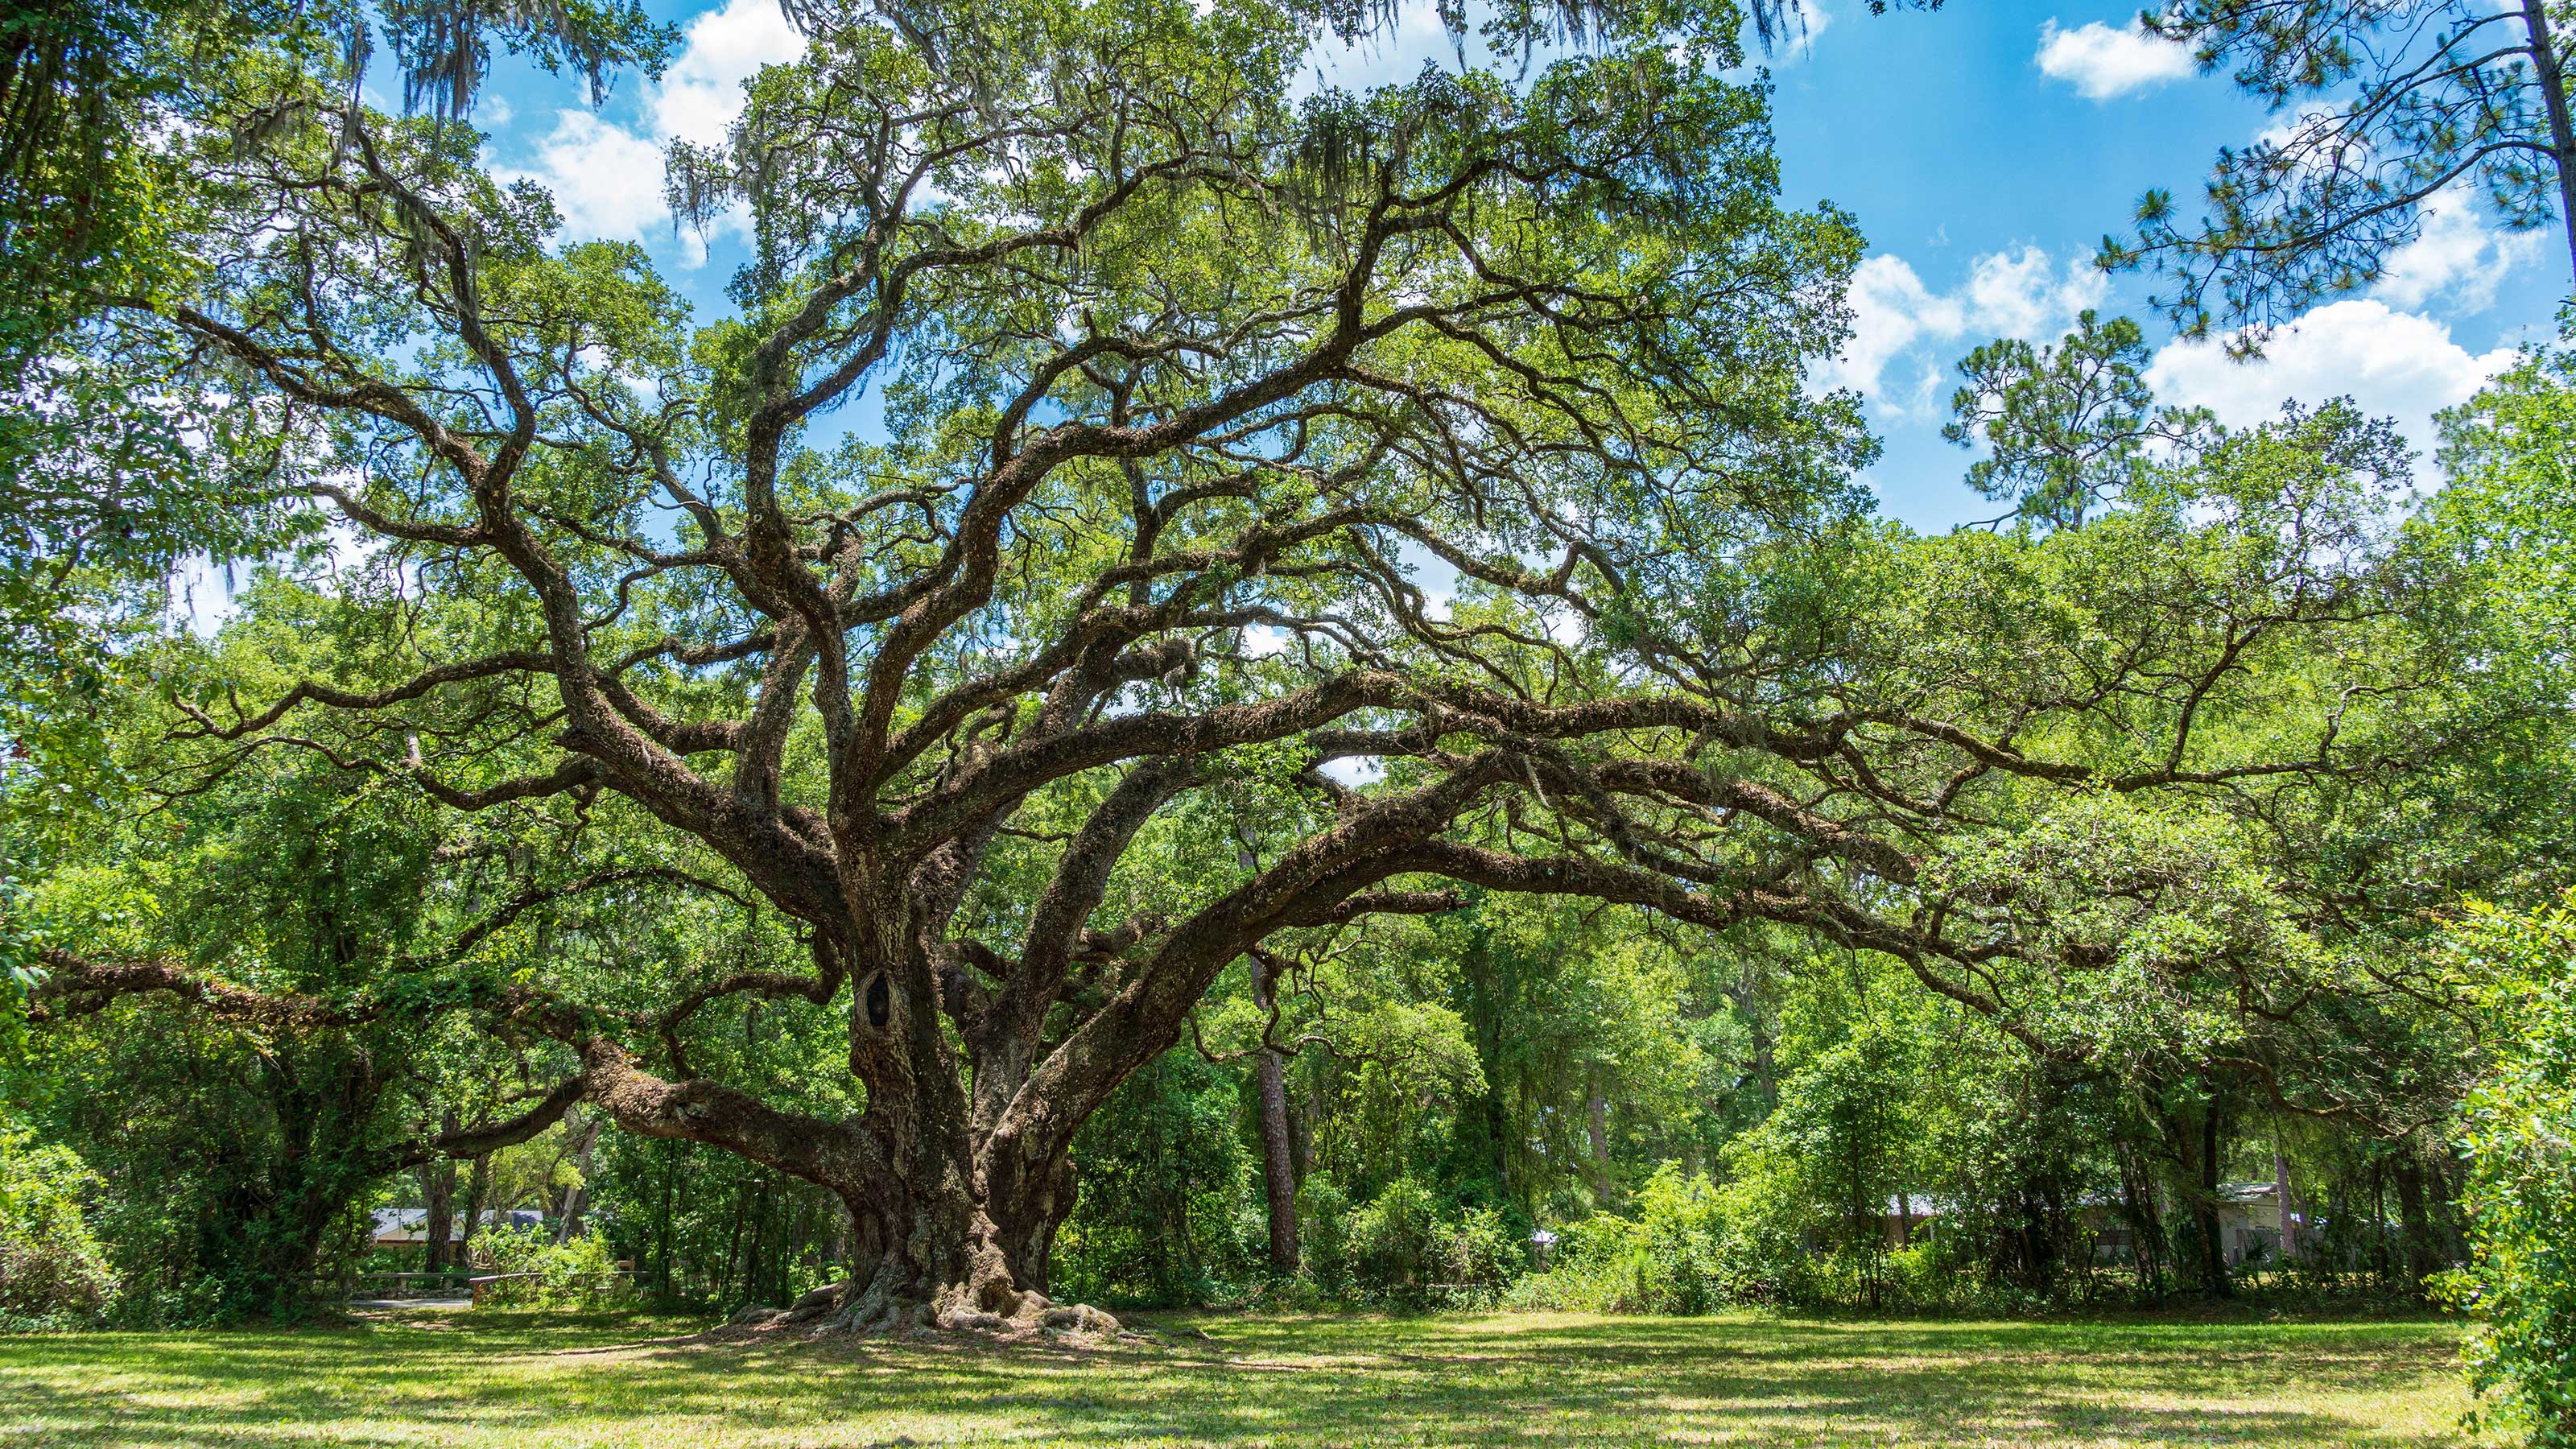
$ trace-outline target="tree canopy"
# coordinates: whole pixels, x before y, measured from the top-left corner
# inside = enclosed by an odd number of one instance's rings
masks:
[[[260,1086],[194,1107],[275,1153],[241,1170],[289,1277],[367,1180],[525,1145],[591,1113],[671,1184],[691,1143],[763,1168],[847,1228],[845,1283],[801,1310],[865,1328],[1096,1322],[1049,1300],[1084,1158],[1164,1163],[1071,1242],[1093,1282],[1136,1217],[1192,1211],[1189,1183],[1234,1170],[1199,1130],[1221,1088],[1198,1067],[1253,1062],[1274,1268],[1294,1270],[1298,1220],[1328,1221],[1352,1260],[1422,1279],[1427,1160],[1523,1214],[1565,1189],[1683,1217],[1734,1211],[1675,1167],[1623,1185],[1621,1155],[1723,1165],[1776,1206],[1728,1220],[1775,1247],[1823,1202],[1842,1244],[1878,1242],[1884,1198],[1987,1174],[2028,1184],[2014,1271],[2047,1271],[2077,1172],[2114,1172],[2133,1223],[2159,1222],[2139,1143],[2170,1156],[2222,1291],[2215,1193],[2230,1111],[2419,1145],[2455,1105],[2479,1056],[2461,984],[2424,946],[2462,894],[2540,890],[2534,846],[2563,834],[2564,661],[2519,639],[2517,612],[2559,606],[2512,543],[2563,387],[2536,370],[2454,424],[2449,457],[2492,484],[2406,514],[2411,454],[2389,424],[2332,400],[2238,430],[2155,401],[2136,324],[2089,314],[2055,347],[2000,340],[1964,360],[1953,440],[1985,449],[1968,482],[2015,509],[1991,526],[1921,537],[1872,515],[1859,399],[1811,381],[1849,334],[1854,218],[1782,205],[1766,96],[1726,7],[1500,8],[1486,35],[1520,70],[1467,65],[1359,95],[1297,82],[1314,39],[1383,22],[1375,7],[1017,0],[799,15],[806,55],[759,73],[725,142],[672,148],[667,188],[679,215],[750,228],[732,316],[698,319],[634,244],[563,241],[546,191],[487,171],[468,115],[483,31],[394,32],[420,114],[366,107],[356,45],[257,52],[175,107],[163,145],[188,201],[154,223],[176,263],[84,299],[49,347],[150,419],[159,453],[102,462],[87,431],[36,467],[69,509],[95,464],[161,484],[156,558],[302,544],[211,638],[137,628],[91,715],[136,810],[105,838],[12,825],[46,867],[20,951],[38,1026],[96,1047],[71,1072],[113,1081],[138,1011],[252,1039]],[[626,11],[507,11],[489,33],[587,70],[660,53]],[[1371,1199],[1330,1215],[1296,1194],[1305,1153]],[[1439,1250],[1481,1275],[1504,1243],[1487,1216]],[[89,547],[77,518],[21,550],[52,566]],[[1346,1130],[1294,1131],[1298,1101],[1336,1103]],[[1943,1062],[1929,1042],[1970,1027],[1992,1051]]]

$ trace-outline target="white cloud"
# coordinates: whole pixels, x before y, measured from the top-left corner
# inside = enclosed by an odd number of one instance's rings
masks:
[[[707,144],[721,142],[743,105],[743,84],[766,65],[791,62],[803,56],[807,41],[785,19],[777,0],[731,0],[723,9],[702,14],[688,26],[685,45],[650,98],[649,108],[658,137]]]
[[[554,194],[569,239],[657,240],[669,235],[670,215],[663,193],[663,146],[674,139],[706,144],[721,142],[744,104],[743,83],[765,66],[801,58],[807,43],[784,19],[776,0],[731,0],[721,9],[700,14],[686,29],[684,46],[661,79],[645,93],[643,131],[610,124],[585,109],[559,111],[555,129],[537,145],[533,166],[499,174],[536,180]],[[703,259],[703,248],[693,248],[693,261]]]
[[[664,198],[662,149],[655,143],[604,121],[585,109],[560,110],[554,131],[538,144],[534,168],[518,173],[539,181],[553,196],[568,238],[645,240],[667,235],[670,214]]]
[[[1835,381],[1875,399],[1884,394],[1884,375],[1890,363],[1926,338],[1953,338],[1965,329],[1965,306],[1957,297],[1933,294],[1904,259],[1884,254],[1867,258],[1856,270],[1846,296],[1853,315],[1853,332],[1843,352],[1830,369]]]
[[[2156,353],[2146,377],[2161,401],[2208,407],[2229,426],[2249,426],[2275,416],[2286,399],[2312,404],[2348,394],[2367,415],[2392,417],[2420,451],[2432,443],[2431,413],[2465,400],[2487,379],[2515,360],[2511,347],[2474,355],[2452,339],[2448,326],[2418,313],[2397,310],[2376,298],[2342,300],[2314,309],[2270,338],[2260,361],[2231,362],[2216,342],[2171,342]]]
[[[1772,58],[1779,65],[1791,65],[1810,57],[1816,42],[1830,26],[1834,18],[1831,12],[1813,0],[1805,0],[1787,18],[1786,30]]]
[[[1948,292],[1933,292],[1903,258],[1884,254],[1867,258],[1856,270],[1846,298],[1853,312],[1853,335],[1827,377],[1896,413],[1927,405],[1952,357],[1929,351],[1936,344],[1958,344],[2001,336],[2054,339],[2086,308],[2097,305],[2107,294],[2107,280],[2081,256],[2060,266],[2044,248],[2028,246],[1975,257],[1965,282]],[[1911,363],[1901,380],[1891,382],[1888,372],[1900,362]]]
[[[2539,255],[2544,240],[2540,232],[2514,233],[2490,227],[2476,209],[2473,190],[2456,186],[2436,196],[2423,208],[2421,230],[2416,240],[2389,256],[2385,274],[2372,293],[2401,309],[2418,309],[2434,297],[2446,295],[2456,311],[2473,314],[2490,306],[2505,275]]]
[[[1350,788],[1359,788],[1384,778],[1386,772],[1382,759],[1374,756],[1347,756],[1327,761],[1321,767],[1321,773]]]
[[[1377,87],[1409,83],[1428,65],[1453,73],[1458,67],[1458,46],[1431,3],[1399,5],[1392,24],[1385,32],[1368,34],[1348,43],[1327,32],[1308,50],[1304,72],[1292,88],[1299,97],[1326,86],[1362,93]],[[1482,40],[1471,33],[1466,39],[1470,57],[1484,53]]]
[[[2046,250],[2027,245],[2015,253],[1991,253],[1975,259],[1967,289],[1970,324],[1989,335],[2033,338],[2063,330],[2085,308],[2096,306],[2108,295],[2108,278],[2085,257],[2070,258],[2061,275]]]
[[[2116,29],[2097,20],[2067,31],[2052,18],[2042,24],[2036,62],[2046,76],[2071,83],[2088,99],[2102,101],[2190,76],[2195,68],[2190,48],[2134,29]]]

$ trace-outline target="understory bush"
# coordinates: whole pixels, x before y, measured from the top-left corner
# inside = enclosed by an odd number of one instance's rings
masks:
[[[1074,1208],[1054,1242],[1052,1292],[1060,1298],[1117,1308],[1239,1302],[1258,1280],[1265,1227],[1260,1167],[1236,1127],[1241,1088],[1237,1079],[1187,1051],[1169,1053],[1125,1081],[1076,1136],[1077,1192]]]
[[[1889,1249],[1873,1230],[1866,1233],[1779,1191],[1779,1182],[1758,1176],[1721,1184],[1666,1162],[1634,1196],[1629,1216],[1601,1214],[1562,1227],[1552,1266],[1514,1281],[1501,1300],[1511,1307],[1609,1313],[1700,1314],[1731,1306],[1864,1308],[1874,1311],[2022,1314],[2067,1306],[2083,1281],[2070,1275],[2053,1295],[1992,1276],[1964,1233]]]
[[[1705,1174],[1683,1174],[1677,1164],[1664,1163],[1635,1196],[1633,1218],[1601,1213],[1562,1229],[1551,1268],[1520,1278],[1505,1300],[1514,1306],[1584,1311],[1687,1314],[1705,1312],[1727,1302],[1756,1300],[1761,1289],[1742,1272],[1757,1256],[1746,1251],[1741,1230],[1756,1216],[1741,1199],[1731,1205]]]
[[[1478,1307],[1492,1304],[1526,1263],[1516,1235],[1492,1206],[1456,1204],[1414,1177],[1396,1178],[1365,1203],[1354,1208],[1331,1181],[1315,1176],[1300,1190],[1299,1209],[1306,1267],[1304,1286],[1282,1285],[1290,1299],[1340,1300],[1405,1307]]]
[[[474,1235],[470,1253],[478,1273],[536,1275],[489,1284],[485,1289],[484,1302],[506,1305],[608,1306],[632,1296],[632,1280],[617,1268],[604,1237],[593,1233],[557,1244],[544,1227],[496,1225]]]
[[[2525,1439],[2535,1449],[2576,1447],[2576,894],[2564,909],[2524,916],[2479,911],[2456,936],[2453,951],[2470,974],[2488,983],[2500,1057],[2466,1103],[2460,1142],[2468,1167],[2463,1200],[2469,1219],[2471,1258],[2466,1268],[2445,1276],[2439,1290],[2476,1322],[2466,1349],[2472,1383],[2487,1405],[2488,1426]]]
[[[105,1253],[85,1217],[81,1200],[99,1181],[78,1156],[63,1146],[31,1146],[25,1134],[0,1131],[0,1329],[19,1330],[90,1326],[104,1319],[116,1295],[117,1283]]]

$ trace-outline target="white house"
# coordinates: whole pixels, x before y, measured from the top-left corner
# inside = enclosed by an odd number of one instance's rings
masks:
[[[2237,1182],[2219,1184],[2216,1193],[2221,1242],[2226,1261],[2232,1266],[2251,1260],[2277,1262],[2281,1244],[2281,1214],[2274,1182]],[[2130,1250],[2129,1228],[2116,1199],[2087,1194],[2078,1205],[2085,1226],[2093,1235],[2097,1253],[2104,1261],[2126,1261]],[[1948,1199],[1925,1196],[1889,1199],[1884,1209],[1885,1238],[1892,1249],[1958,1210]],[[2312,1230],[2301,1214],[2293,1212],[2292,1220],[2305,1241]]]
[[[426,1208],[378,1208],[373,1213],[373,1245],[380,1248],[418,1247],[427,1241],[428,1213]],[[480,1223],[486,1227],[501,1225],[516,1227],[543,1226],[546,1218],[542,1212],[529,1209],[487,1210],[481,1214]],[[449,1240],[454,1242],[464,1226],[463,1215],[459,1212],[451,1222]]]

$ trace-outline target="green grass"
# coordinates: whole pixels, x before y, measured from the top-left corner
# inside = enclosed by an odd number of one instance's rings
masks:
[[[2441,1322],[2276,1322],[1874,1323],[1742,1315],[1689,1320],[1540,1315],[1420,1318],[1166,1318],[1172,1344],[1083,1352],[952,1343],[709,1341],[678,1321],[488,1311],[411,1314],[352,1328],[0,1339],[0,1444],[150,1446],[426,1445],[852,1449],[902,1445],[1488,1445],[1495,1444],[1974,1445],[2412,1445],[2461,1442],[2455,1330]]]

